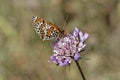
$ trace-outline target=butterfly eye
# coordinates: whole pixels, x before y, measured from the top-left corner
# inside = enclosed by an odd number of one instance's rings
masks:
[[[62,30],[61,33],[64,34],[65,32],[66,31]]]

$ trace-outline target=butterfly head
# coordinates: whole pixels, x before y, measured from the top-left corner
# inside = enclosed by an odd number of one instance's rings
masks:
[[[60,30],[61,32],[60,37],[64,37],[66,34],[65,30],[61,29]]]

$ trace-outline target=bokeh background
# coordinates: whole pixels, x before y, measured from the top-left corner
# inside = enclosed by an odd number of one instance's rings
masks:
[[[42,41],[37,35],[34,30],[32,26],[31,21],[32,16],[38,16],[43,18],[59,26],[63,26],[66,17],[68,14],[68,19],[64,28],[67,32],[71,33],[74,29],[76,27],[77,27],[84,32],[86,32],[90,34],[90,36],[86,43],[88,44],[86,48],[85,47],[86,51],[82,53],[82,58],[79,62],[87,80],[120,80],[120,24],[120,4],[119,0],[0,0],[0,80],[82,80],[78,70],[73,60],[72,64],[70,66],[62,67],[56,66],[56,65],[52,63],[48,63],[49,58],[52,53],[51,45],[53,40],[47,41],[42,42]]]

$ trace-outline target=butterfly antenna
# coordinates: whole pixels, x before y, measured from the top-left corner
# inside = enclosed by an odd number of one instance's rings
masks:
[[[63,30],[65,26],[68,19],[68,15],[67,14],[64,22],[64,23],[62,27]]]

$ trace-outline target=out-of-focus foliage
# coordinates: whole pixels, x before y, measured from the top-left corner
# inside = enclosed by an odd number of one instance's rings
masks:
[[[69,66],[67,67],[58,67],[51,63],[48,63],[49,57],[52,53],[51,44],[52,40],[50,41],[46,41],[42,42],[37,35],[32,27],[31,22],[31,17],[35,15],[43,18],[49,21],[58,25],[58,26],[62,26],[64,23],[65,19],[67,15],[69,16],[65,27],[66,32],[72,32],[75,27],[77,27],[83,31],[87,32],[91,35],[90,36],[87,42],[88,45],[85,52],[83,52],[82,57],[85,58],[89,58],[89,60],[86,60],[82,59],[79,61],[87,80],[120,80],[120,65],[119,61],[120,57],[120,4],[119,0],[0,0],[0,80],[80,80],[82,79],[74,62]]]

